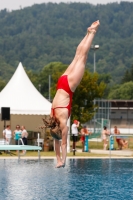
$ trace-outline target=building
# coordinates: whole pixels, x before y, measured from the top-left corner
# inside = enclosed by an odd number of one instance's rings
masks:
[[[121,133],[126,133],[130,134],[133,133],[133,100],[109,100],[101,99],[99,100],[95,100],[95,104],[98,105],[98,110],[94,117],[89,124],[90,129],[93,131],[92,129],[94,128],[94,132],[101,132],[101,131],[103,128],[103,126],[106,126],[111,129],[111,133],[112,131],[114,126],[117,126],[119,129]]]
[[[123,132],[125,128],[125,133],[133,133],[133,100],[110,100],[111,105],[110,114],[111,128],[116,125],[117,127],[118,125],[119,129],[123,129]]]

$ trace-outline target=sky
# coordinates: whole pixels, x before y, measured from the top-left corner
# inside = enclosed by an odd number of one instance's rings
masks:
[[[5,9],[5,8],[10,11],[13,10],[18,10],[18,9],[34,5],[34,4],[38,4],[50,2],[55,2],[57,3],[62,2],[66,3],[75,2],[85,2],[90,3],[95,5],[98,4],[105,4],[109,3],[118,2],[119,4],[120,0],[0,0],[0,10]],[[121,1],[133,2],[133,0],[123,0]]]

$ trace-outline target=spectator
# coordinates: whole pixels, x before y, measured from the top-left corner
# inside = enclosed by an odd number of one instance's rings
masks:
[[[122,139],[122,148],[128,148],[128,141],[124,139]]]
[[[110,133],[106,126],[104,126],[102,133],[103,145],[103,149],[106,150],[107,146],[107,136],[111,134]]]
[[[7,125],[5,130],[3,130],[3,135],[6,141],[6,143],[10,145],[11,143],[12,133],[10,125]]]
[[[86,126],[83,126],[83,127],[80,132],[81,136],[80,141],[81,139],[82,145],[82,152],[84,152],[85,139],[85,135],[88,135],[89,133],[88,128],[87,130]]]
[[[116,137],[116,141],[118,145],[118,149],[121,150],[122,149],[122,145],[121,138],[120,137]],[[114,126],[114,134],[119,135],[120,134],[120,130],[116,127],[118,126]]]
[[[24,145],[27,145],[27,141],[28,133],[26,129],[24,128],[26,127],[22,125],[21,127],[22,133],[22,138]]]
[[[78,139],[78,129],[80,122],[76,120],[74,120],[72,126],[71,125],[71,130],[73,141],[73,151],[76,150],[76,143]]]
[[[21,138],[22,130],[21,130],[19,125],[17,125],[16,128],[13,133],[15,142],[16,145],[20,144],[19,143],[19,139]]]
[[[122,148],[127,148],[128,143],[129,142],[125,140],[118,136],[117,138],[116,136],[116,141],[118,145],[118,150],[122,150]],[[120,135],[120,130],[116,127],[118,126],[114,126],[114,134],[119,135]]]
[[[26,144],[27,146],[27,141],[28,133],[26,129],[25,130],[25,126],[22,125],[21,127],[22,133],[22,140],[25,146]],[[26,150],[21,151],[23,152],[24,155],[26,152]]]

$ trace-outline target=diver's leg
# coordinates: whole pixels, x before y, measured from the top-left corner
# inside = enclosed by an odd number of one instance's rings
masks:
[[[73,70],[73,64],[74,66],[77,61],[78,56],[77,58],[77,56],[81,50],[83,45],[85,44],[88,34],[86,35],[85,36],[80,43],[77,48],[76,51],[74,58],[71,63],[68,67],[64,73],[64,74],[68,74],[71,73],[72,68]]]
[[[77,48],[75,56],[72,62],[68,67],[64,74],[71,75],[71,73],[73,74],[78,70],[79,72],[79,64],[81,65],[82,63],[81,69],[79,73],[79,75],[80,73],[82,78],[83,75],[85,66],[87,58],[87,55],[92,43],[93,39],[98,28],[100,23],[98,22],[100,21],[98,21],[94,22],[87,30],[87,33],[83,40],[80,43]],[[77,63],[78,61],[81,61],[78,65],[77,67]],[[82,57],[82,61],[81,59]]]
[[[91,46],[93,39],[95,35],[96,31],[98,25],[97,24],[96,28],[91,28],[90,26],[90,32],[87,36],[87,37],[86,41],[82,47],[82,48],[79,53],[79,55],[77,52],[77,61],[74,66],[73,64],[73,69],[72,69],[70,74],[68,74],[68,79],[69,85],[72,91],[74,92],[76,88],[79,84],[84,74],[85,67],[88,55],[89,50]]]
[[[60,141],[55,139],[55,149],[57,161],[57,165],[56,166],[57,168],[61,166],[62,164],[62,162],[60,156]]]
[[[62,152],[62,164],[65,165],[67,153],[67,141],[68,127],[67,128],[66,124],[62,130],[62,140],[61,144]]]

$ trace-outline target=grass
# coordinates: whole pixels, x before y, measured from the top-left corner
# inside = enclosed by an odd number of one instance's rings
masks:
[[[95,153],[83,152],[79,153],[81,152],[76,152],[74,156],[73,153],[74,152],[69,152],[71,153],[67,153],[67,157],[71,158],[72,157],[78,158],[79,157],[88,158],[86,157],[91,158],[96,158],[100,157],[98,158],[102,157],[109,158],[109,153],[107,154],[99,154]],[[50,157],[52,158],[54,157],[55,159],[56,155],[55,157],[55,152],[51,151],[49,152],[45,152],[41,151],[40,154],[41,157],[50,158]],[[38,155],[38,152],[36,151],[27,151],[25,155],[24,156],[20,156],[24,158],[25,156],[25,158],[30,157],[36,157],[37,159]],[[16,157],[17,159],[18,155],[16,152],[12,151],[10,152],[12,152],[16,154],[16,155],[9,156],[11,155],[4,153],[1,154],[3,155],[0,155],[0,158],[4,157],[2,158],[4,158],[8,157],[7,158],[11,157],[10,158]],[[112,157],[118,157],[117,155],[112,155]],[[119,157],[123,157],[124,156],[119,156]],[[124,157],[126,157],[125,155]],[[131,155],[130,157],[132,157]]]
[[[73,153],[74,152],[71,152],[66,155],[69,157],[74,157],[72,156],[77,157],[109,157],[109,154],[98,154],[86,152],[76,152],[74,156]],[[89,144],[89,149],[99,149],[99,150],[103,149],[103,142],[94,142],[90,141]],[[45,157],[55,157],[55,153],[54,151],[50,151],[46,152],[42,151],[40,152],[40,156]],[[36,151],[27,151],[25,155],[22,157],[38,157],[38,152]],[[3,157],[18,157],[18,155],[16,151],[11,151],[11,152],[16,155],[9,156],[11,155],[9,154],[7,154],[3,152],[2,153],[0,156],[0,158]],[[129,144],[129,149],[132,150],[133,150],[133,138],[129,138],[128,140]],[[77,150],[78,149],[82,149],[82,145],[81,141],[78,141],[76,145]],[[115,140],[114,147],[117,148],[117,144]],[[70,143],[70,147],[72,148],[72,140]]]
[[[87,157],[109,157],[108,153],[107,155],[103,154],[96,154],[87,152],[83,152],[79,153],[81,152],[76,152],[74,156],[73,153],[74,152],[69,152],[71,153],[67,153],[67,157],[84,157],[82,158]],[[55,152],[53,151],[45,152],[41,151],[40,154],[41,157],[55,157]],[[38,152],[36,151],[27,151],[25,155],[21,157],[38,157]],[[9,156],[11,155],[3,152],[2,151],[2,155],[0,155],[0,158],[4,157],[2,158],[8,157],[6,158],[11,157],[11,158],[15,157],[18,157],[18,154],[14,151],[10,151],[14,154],[16,155]]]

